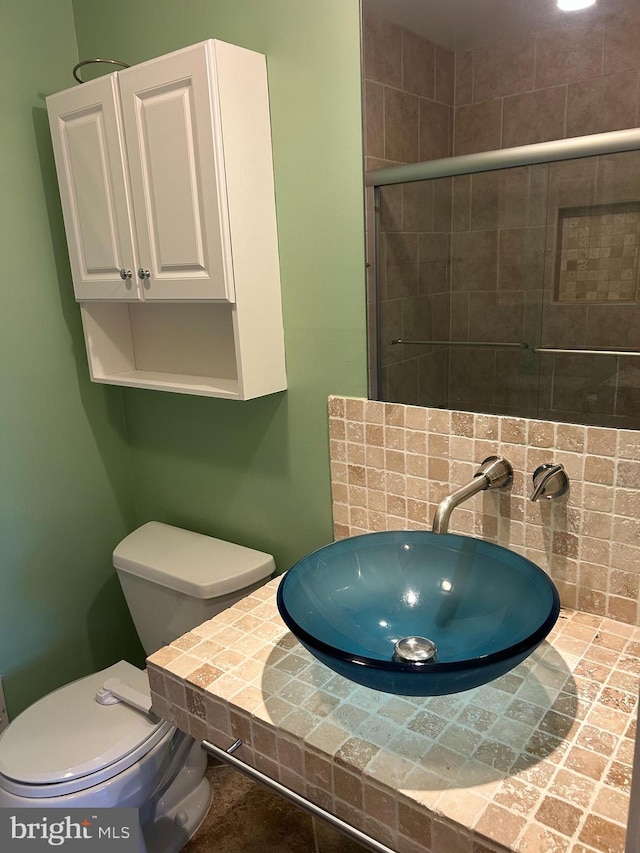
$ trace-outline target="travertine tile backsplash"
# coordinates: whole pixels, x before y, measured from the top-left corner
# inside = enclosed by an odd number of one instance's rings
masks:
[[[430,529],[438,501],[472,478],[482,460],[491,455],[505,456],[514,467],[514,483],[508,492],[484,491],[452,512],[450,532],[477,535],[520,552],[541,565],[555,581],[564,605],[632,624],[640,624],[638,601],[640,590],[640,432],[410,406],[351,398],[329,397],[329,425],[334,531],[336,539],[368,532],[391,529]],[[560,499],[530,502],[533,472],[541,463],[563,463],[570,479],[570,491]]]

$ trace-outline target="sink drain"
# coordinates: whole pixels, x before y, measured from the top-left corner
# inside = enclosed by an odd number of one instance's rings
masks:
[[[425,664],[435,662],[437,652],[437,648],[434,642],[428,638],[417,636],[411,636],[402,638],[395,643],[394,650],[393,659],[398,662],[408,662],[416,664]]]

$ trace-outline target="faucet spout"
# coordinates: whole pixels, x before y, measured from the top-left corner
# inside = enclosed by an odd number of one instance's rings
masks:
[[[488,487],[488,481],[485,475],[474,476],[474,479],[464,486],[455,491],[443,499],[438,506],[434,518],[432,530],[435,533],[444,533],[448,532],[450,517],[454,509],[466,500]]]
[[[433,533],[444,533],[448,532],[450,518],[454,509],[462,503],[481,491],[494,488],[505,488],[511,485],[513,478],[513,470],[511,465],[507,460],[500,457],[493,456],[485,459],[471,481],[444,498],[438,505],[434,518],[432,529]]]

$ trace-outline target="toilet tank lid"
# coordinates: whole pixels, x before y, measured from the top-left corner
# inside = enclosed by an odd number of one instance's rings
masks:
[[[267,579],[275,570],[274,558],[266,553],[212,537],[159,522],[148,522],[135,530],[119,543],[113,553],[113,564],[117,570],[157,583],[176,591],[201,599],[208,599],[230,594]]]

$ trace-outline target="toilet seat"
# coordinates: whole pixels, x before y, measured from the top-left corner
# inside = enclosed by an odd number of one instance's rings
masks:
[[[83,790],[112,778],[140,760],[163,738],[170,739],[175,728],[167,721],[156,721],[124,704],[102,705],[95,701],[96,694],[108,678],[119,678],[148,695],[149,691],[146,673],[123,660],[115,665],[66,685],[41,699],[18,716],[0,736],[0,784],[7,790],[25,797],[51,797]]]

